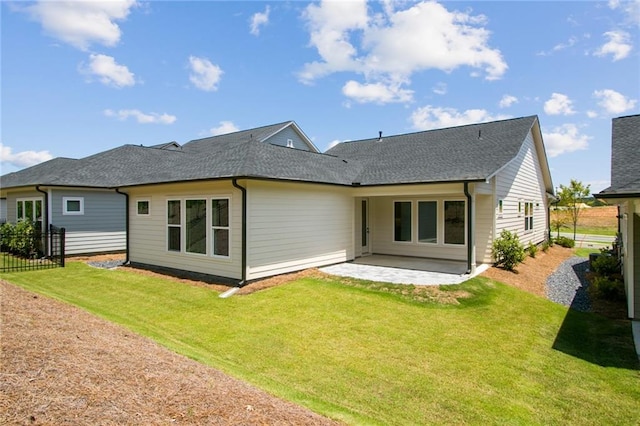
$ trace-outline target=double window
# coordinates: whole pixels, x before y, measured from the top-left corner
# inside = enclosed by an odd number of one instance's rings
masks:
[[[167,200],[167,250],[173,251],[215,256],[220,257],[229,257],[230,250],[229,199],[225,198],[208,199]]]
[[[524,205],[524,209],[525,231],[533,230],[533,203],[531,202],[525,202]]]
[[[394,242],[410,242],[414,241],[413,227],[417,224],[417,239],[418,243],[438,244],[438,228],[442,227],[443,240],[444,244],[465,245],[465,201],[445,200],[442,204],[442,211],[440,211],[440,203],[436,201],[417,201],[417,218],[414,224],[413,216],[414,202],[410,201],[394,201]]]
[[[43,211],[42,209],[43,203],[41,198],[24,198],[20,199],[17,199],[16,210],[16,219],[19,221],[23,220],[34,222],[40,230],[42,226],[43,216],[42,218]]]

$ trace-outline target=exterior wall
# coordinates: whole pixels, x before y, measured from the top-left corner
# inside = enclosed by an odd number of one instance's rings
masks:
[[[51,189],[50,208],[50,223],[58,227],[64,227],[66,231],[66,244],[65,251],[67,255],[107,252],[122,251],[126,249],[126,205],[124,196],[113,191],[66,189]],[[83,214],[64,214],[64,199],[68,197],[82,200]]]
[[[20,191],[7,193],[6,202],[6,218],[7,222],[14,223],[17,221],[17,200],[24,198],[38,198],[44,201],[44,194],[34,190],[24,190]]]
[[[6,198],[0,198],[0,223],[2,223],[6,222],[7,218],[7,202]]]
[[[129,189],[129,215],[130,225],[129,260],[132,262],[218,276],[238,280],[242,278],[241,264],[242,254],[242,197],[240,191],[232,186],[231,181],[210,181],[206,182],[159,185]],[[202,199],[209,200],[213,198],[229,198],[230,210],[229,224],[230,228],[229,258],[215,257],[211,255],[211,235],[207,237],[207,254],[184,253],[184,230],[182,234],[182,252],[169,251],[167,247],[168,232],[167,219],[167,200]],[[137,203],[139,201],[149,201],[149,215],[137,215]],[[185,217],[184,210],[182,216],[183,224]]]
[[[630,284],[633,288],[632,294],[629,295],[633,305],[629,310],[633,314],[629,317],[636,319],[640,319],[640,215],[637,213],[633,213],[633,236],[632,240],[633,254],[633,261],[631,266],[633,271],[629,278]]]
[[[372,254],[381,254],[445,259],[454,260],[467,260],[466,244],[460,245],[444,244],[444,228],[443,213],[445,200],[465,201],[466,206],[466,199],[465,194],[445,196],[432,195],[426,192],[424,195],[414,196],[401,195],[370,198],[370,241]],[[418,243],[417,238],[418,226],[417,201],[437,201],[438,221],[437,227],[438,243]],[[394,201],[412,201],[412,242],[394,242]],[[465,218],[465,230],[469,219]]]
[[[289,138],[293,143],[293,148],[309,151],[311,150],[309,146],[293,128],[289,126],[266,140],[265,142],[276,145],[287,147]]]
[[[530,131],[517,157],[495,177],[495,190],[496,196],[494,208],[496,216],[495,237],[499,237],[501,231],[505,229],[517,233],[521,242],[526,245],[531,242],[535,244],[542,242],[547,238],[549,227],[547,209],[548,205],[544,183],[541,171],[539,167],[539,159],[535,149],[533,137]],[[525,231],[525,210],[524,203],[533,202],[533,229]],[[502,213],[499,212],[499,203],[502,199]],[[521,207],[518,211],[519,202]]]
[[[250,280],[320,266],[343,262],[354,258],[354,204],[352,194],[348,188],[322,185],[259,181],[247,181],[248,195],[247,279]]]
[[[492,244],[494,237],[493,233],[494,227],[494,197],[491,195],[477,195],[474,197],[475,203],[475,223],[474,230],[475,238],[476,260],[478,264],[484,263],[489,264],[493,262],[492,251]]]

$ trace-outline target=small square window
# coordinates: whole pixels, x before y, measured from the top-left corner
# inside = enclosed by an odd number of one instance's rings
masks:
[[[63,197],[63,215],[84,215],[84,197]]]
[[[146,216],[150,214],[150,202],[147,200],[138,200],[137,203],[137,215],[142,216]]]

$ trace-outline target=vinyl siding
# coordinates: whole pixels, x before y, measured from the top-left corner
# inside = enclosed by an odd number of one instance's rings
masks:
[[[493,231],[494,217],[494,197],[491,195],[477,195],[474,197],[475,203],[475,215],[476,219],[475,223],[474,232],[476,240],[475,242],[476,254],[476,263],[493,263],[492,254]]]
[[[6,198],[0,198],[0,223],[2,223],[6,221],[7,217],[7,202]]]
[[[264,141],[267,143],[287,147],[288,140],[291,139],[293,144],[293,148],[303,150],[309,151],[311,150],[309,146],[293,128],[290,126],[272,136]]]
[[[445,200],[465,201],[466,207],[466,198],[462,193],[458,196],[434,196],[429,194],[418,196],[408,196],[380,197],[370,198],[370,240],[372,253],[379,254],[459,260],[467,260],[466,245],[443,244],[444,236],[443,213]],[[417,223],[417,201],[437,201],[438,217],[438,243],[421,243],[417,242],[418,227]],[[394,201],[412,201],[412,242],[394,242]],[[465,239],[466,237],[466,219],[465,221]]]
[[[241,265],[242,249],[242,197],[240,191],[232,186],[231,181],[214,181],[210,182],[159,185],[147,187],[133,188],[129,190],[130,231],[130,247],[129,258],[132,262],[206,274],[238,280],[242,277]],[[230,206],[230,258],[223,258],[183,252],[175,252],[167,250],[167,200],[207,199],[207,210],[210,209],[211,198],[229,198]],[[150,215],[146,216],[137,215],[137,200],[149,200]],[[211,250],[210,236],[207,240],[207,251]],[[181,215],[184,221],[184,210]],[[184,226],[182,233],[184,238]],[[184,239],[182,246],[184,250]]]
[[[246,278],[250,280],[325,265],[333,264],[353,259],[354,255],[353,242],[353,227],[354,219],[353,198],[348,189],[320,185],[256,181],[248,181],[248,273]]]
[[[496,191],[495,205],[496,225],[495,237],[499,237],[501,231],[505,229],[517,233],[521,242],[526,245],[530,242],[536,244],[545,240],[548,234],[548,221],[546,192],[532,135],[530,131],[517,157],[513,160],[495,177]],[[534,210],[533,219],[533,229],[525,231],[525,202],[532,202]],[[503,200],[503,212],[499,213],[499,200]],[[518,211],[518,203],[522,203],[522,211]]]
[[[66,239],[65,254],[71,255],[121,251],[126,250],[126,224],[125,197],[113,191],[57,189],[53,189],[50,208],[51,212],[51,224],[66,229]],[[76,215],[65,215],[63,211],[63,199],[68,198],[81,198],[83,202],[84,214]]]
[[[630,279],[633,284],[633,307],[630,311],[634,312],[632,318],[636,319],[640,319],[640,215],[637,213],[633,213],[633,263],[632,268],[634,269]]]

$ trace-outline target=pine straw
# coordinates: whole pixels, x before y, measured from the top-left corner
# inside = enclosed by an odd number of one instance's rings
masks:
[[[108,425],[142,424],[283,425],[299,424],[310,425],[327,425],[333,422],[294,404],[279,399],[219,371],[174,353],[149,340],[70,305],[31,293],[0,280],[2,338],[0,349],[0,424],[85,424]]]

